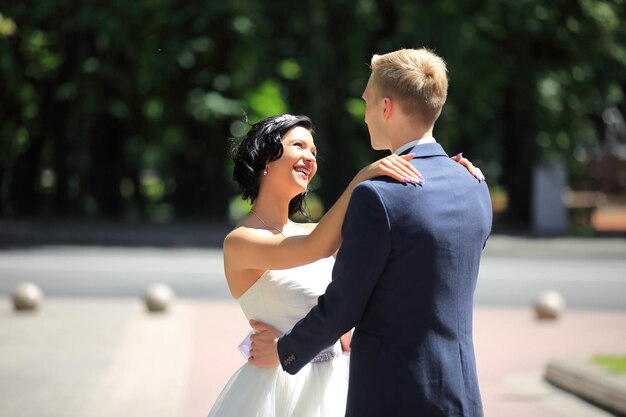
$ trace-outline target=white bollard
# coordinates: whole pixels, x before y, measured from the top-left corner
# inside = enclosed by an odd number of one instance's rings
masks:
[[[149,286],[144,299],[147,310],[151,312],[165,312],[172,307],[171,306],[174,299],[174,293],[170,287],[164,284],[153,284]]]
[[[30,282],[23,282],[18,284],[14,290],[12,297],[14,309],[18,311],[26,311],[37,310],[41,306],[44,297],[41,289],[36,285]]]
[[[562,314],[566,306],[565,299],[559,292],[552,290],[544,290],[536,297],[534,308],[537,319],[548,319],[553,320],[559,318]]]

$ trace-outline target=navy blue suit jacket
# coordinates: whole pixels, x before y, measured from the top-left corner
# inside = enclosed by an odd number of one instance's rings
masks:
[[[409,151],[417,155],[411,162],[425,177],[424,187],[404,184],[383,177],[360,183],[353,192],[342,228],[343,241],[334,266],[332,281],[316,307],[287,334],[279,339],[278,348],[281,363],[287,372],[294,374],[323,349],[331,345],[348,330],[355,328],[351,346],[350,376],[346,416],[357,417],[377,416],[470,417],[483,416],[476,371],[472,332],[473,296],[477,278],[481,253],[491,230],[492,209],[487,184],[479,182],[462,166],[451,160],[438,143],[415,146]]]

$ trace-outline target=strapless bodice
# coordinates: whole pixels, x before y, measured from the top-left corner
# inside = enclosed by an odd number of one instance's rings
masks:
[[[246,317],[269,324],[286,333],[317,304],[317,299],[325,290],[331,279],[332,270],[334,263],[334,258],[330,257],[319,260],[312,263],[297,267],[283,270],[267,270],[244,294],[239,297],[238,301]]]

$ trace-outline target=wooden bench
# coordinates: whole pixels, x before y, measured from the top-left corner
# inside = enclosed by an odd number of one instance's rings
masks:
[[[594,213],[599,207],[620,206],[626,206],[626,193],[607,193],[600,191],[582,191],[566,190],[564,194],[564,202],[569,212],[570,220],[575,224],[586,226],[591,226],[592,217]]]

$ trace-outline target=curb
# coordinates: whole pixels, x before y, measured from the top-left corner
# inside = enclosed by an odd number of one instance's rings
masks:
[[[592,364],[584,360],[555,360],[548,363],[545,373],[546,380],[556,386],[572,393],[601,407],[616,413],[620,416],[626,416],[626,376]]]
[[[204,223],[184,222],[168,224],[134,223],[129,223],[110,221],[53,221],[49,222],[41,221],[6,221],[0,219],[0,248],[58,245],[84,245],[137,247],[141,246],[156,247],[222,247],[224,238],[233,227],[226,223]]]

